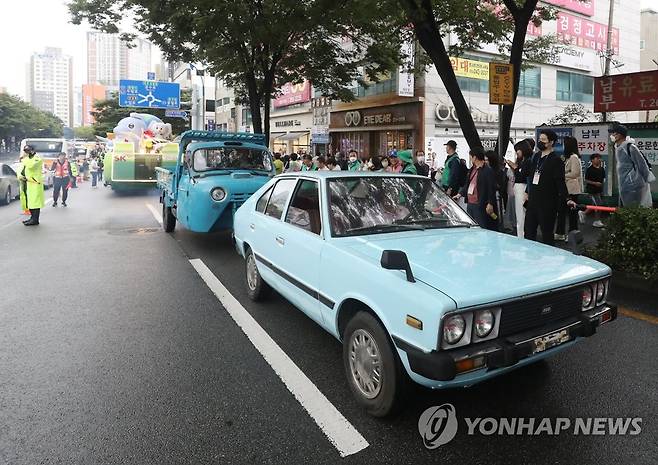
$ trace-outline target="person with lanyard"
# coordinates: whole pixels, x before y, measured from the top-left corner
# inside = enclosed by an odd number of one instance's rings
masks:
[[[556,217],[560,205],[566,202],[568,207],[575,208],[576,204],[571,200],[567,201],[567,191],[564,164],[559,155],[553,150],[557,140],[557,134],[551,129],[542,129],[537,144],[538,152],[534,156],[528,170],[527,193],[527,205],[525,221],[525,238],[535,241],[537,240],[537,229],[541,229],[542,243],[549,245],[554,245],[554,232]]]
[[[514,177],[514,185],[513,189],[514,195],[514,203],[516,222],[516,229],[517,237],[524,238],[525,210],[525,206],[526,202],[525,195],[527,188],[527,172],[532,159],[533,154],[531,146],[526,139],[516,143],[514,146],[516,153],[516,161],[505,160],[513,171]]]
[[[453,198],[456,202],[462,197],[466,199],[467,209],[467,213],[483,228],[496,231],[498,224],[497,220],[498,216],[495,210],[496,202],[495,183],[494,174],[492,168],[485,163],[485,150],[481,147],[476,147],[469,152],[471,163],[471,168],[468,173],[467,182]]]
[[[60,189],[62,193],[62,206],[67,207],[67,202],[69,185],[71,181],[71,169],[70,164],[66,157],[66,153],[63,152],[59,154],[58,159],[54,161],[51,167],[51,171],[54,171],[53,202],[52,206],[57,207],[60,193]]]
[[[18,178],[21,184],[20,194],[21,204],[24,210],[29,209],[31,217],[22,223],[26,226],[39,225],[40,210],[44,205],[43,166],[43,161],[36,153],[32,146],[27,145],[23,148],[26,155],[21,160],[21,166]]]

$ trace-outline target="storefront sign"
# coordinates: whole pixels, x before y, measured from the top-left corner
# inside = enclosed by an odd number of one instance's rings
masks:
[[[341,128],[365,128],[370,127],[375,128],[385,126],[414,125],[419,122],[420,104],[418,103],[405,104],[388,106],[337,112],[333,110],[330,114],[330,128],[334,129]]]
[[[497,105],[510,105],[514,104],[514,67],[512,64],[498,63],[489,63],[489,103]]]
[[[274,100],[273,104],[274,108],[278,108],[310,101],[311,97],[311,85],[309,81],[306,80],[302,83],[295,84],[287,83],[280,88],[280,93]]]
[[[597,153],[601,155],[602,166],[606,171],[607,176],[604,185],[603,192],[607,195],[611,195],[611,189],[610,182],[614,173],[610,173],[609,155],[610,143],[607,124],[598,124],[600,125],[582,126],[573,126],[573,136],[578,142],[578,146],[581,158],[583,173],[591,164],[590,159],[591,155]]]
[[[608,29],[607,25],[603,24],[562,12],[559,12],[557,18],[557,39],[567,44],[599,51],[606,51]],[[619,30],[613,27],[611,42],[611,46],[615,54],[619,54]]]
[[[594,112],[621,111],[648,110],[658,109],[658,71],[642,72],[595,78],[594,93]]]
[[[600,61],[596,56],[594,52],[586,49],[564,47],[557,56],[556,66],[560,66],[570,68],[592,72]]]
[[[274,124],[276,128],[284,128],[288,127],[301,126],[302,122],[299,120],[292,119],[290,120],[275,121]]]
[[[402,44],[401,49],[402,63],[399,67],[398,72],[398,90],[397,92],[398,96],[409,97],[414,97],[414,76],[413,72],[406,71],[413,66],[413,41],[407,41]]]
[[[595,5],[594,4],[595,0],[543,0],[547,3],[588,16],[593,16],[594,14]]]
[[[482,80],[489,80],[489,64],[488,62],[472,60],[458,57],[450,57],[451,64],[456,76]]]
[[[451,120],[455,122],[459,122],[454,106],[450,106],[443,104],[437,104],[435,108],[435,117],[437,121],[443,122]],[[485,112],[474,107],[469,107],[474,122],[479,123],[485,123],[498,124],[498,116],[497,112]]]

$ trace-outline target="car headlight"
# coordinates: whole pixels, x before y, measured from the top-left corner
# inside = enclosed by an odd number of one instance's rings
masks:
[[[447,344],[453,345],[460,341],[463,336],[465,332],[466,323],[464,317],[461,315],[455,315],[448,318],[444,321],[443,330],[443,339]]]
[[[589,309],[592,305],[594,301],[594,291],[592,285],[586,285],[583,287],[582,294],[582,308],[585,309]]]
[[[210,195],[213,200],[217,202],[219,202],[223,201],[226,197],[226,191],[220,187],[216,187],[211,190]]]
[[[608,282],[606,281],[601,281],[597,283],[596,288],[596,304],[600,304],[604,303],[607,295]]]
[[[488,309],[475,312],[474,323],[474,327],[475,333],[478,338],[484,338],[488,336],[494,328],[495,322],[495,316],[492,310]]]

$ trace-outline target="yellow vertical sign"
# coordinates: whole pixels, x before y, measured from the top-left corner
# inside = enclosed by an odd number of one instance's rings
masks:
[[[514,69],[512,64],[498,63],[493,62],[489,64],[489,96],[490,104],[497,105],[511,105],[514,101]]]

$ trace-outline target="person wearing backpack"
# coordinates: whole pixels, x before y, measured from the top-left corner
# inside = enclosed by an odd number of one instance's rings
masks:
[[[441,186],[449,196],[455,195],[465,183],[466,175],[457,152],[456,153],[457,143],[453,140],[449,140],[445,145],[448,156],[445,162],[441,180]]]
[[[631,143],[628,139],[628,130],[626,126],[619,124],[614,124],[609,130],[611,140],[615,145],[615,151],[619,184],[618,186],[621,204],[624,207],[640,206],[645,204],[646,190],[649,189],[649,183],[656,178],[651,172],[648,163],[635,144]]]

